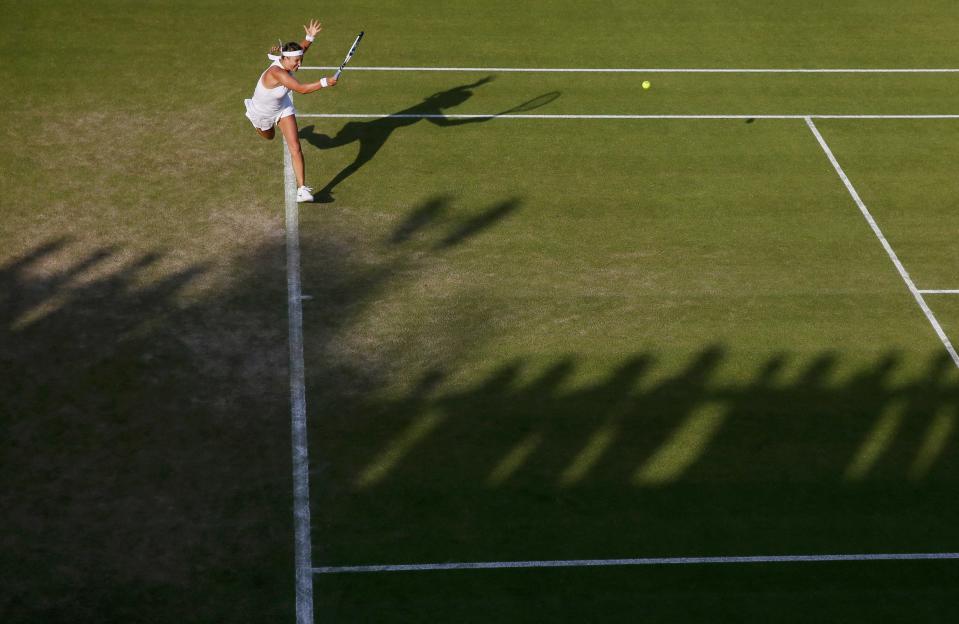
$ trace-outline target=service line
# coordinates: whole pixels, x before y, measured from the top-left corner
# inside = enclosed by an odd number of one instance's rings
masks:
[[[845,115],[837,114],[784,114],[780,115],[762,114],[751,115],[733,114],[692,114],[688,115],[652,114],[499,114],[495,113],[483,114],[446,114],[424,113],[420,114],[360,113],[296,113],[299,118],[338,118],[353,119],[376,118],[418,119],[429,118],[462,119],[515,119],[538,120],[757,120],[764,119],[769,120],[844,119],[867,120],[919,120],[942,119],[959,119],[959,114],[858,114]]]
[[[504,67],[421,67],[399,66],[348,66],[343,73],[355,71],[406,72],[465,72],[500,73],[642,73],[646,74],[657,73],[696,73],[700,74],[717,73],[729,74],[734,73],[748,74],[755,73],[769,74],[780,73],[874,74],[933,73],[959,73],[958,68],[526,68]],[[301,66],[300,70],[336,70],[339,66]]]

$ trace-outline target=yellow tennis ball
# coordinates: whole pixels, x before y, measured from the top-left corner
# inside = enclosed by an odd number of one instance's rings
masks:
[[[644,90],[648,90],[651,86],[651,85],[650,81],[647,80],[642,82],[642,87]]]

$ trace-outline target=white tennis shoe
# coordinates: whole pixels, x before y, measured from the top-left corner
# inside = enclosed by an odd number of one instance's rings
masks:
[[[313,190],[311,187],[305,186],[301,186],[297,189],[296,200],[299,203],[310,202],[314,202]]]

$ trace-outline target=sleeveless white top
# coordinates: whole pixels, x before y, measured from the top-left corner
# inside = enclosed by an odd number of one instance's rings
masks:
[[[250,102],[250,106],[256,113],[265,117],[269,117],[279,114],[284,105],[284,100],[290,91],[290,89],[282,85],[269,89],[263,85],[263,78],[269,68],[261,75],[256,85],[254,93]],[[270,67],[277,66],[286,71],[279,61],[274,61]]]

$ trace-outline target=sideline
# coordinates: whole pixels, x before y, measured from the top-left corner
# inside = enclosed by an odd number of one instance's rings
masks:
[[[311,527],[309,491],[309,462],[307,440],[304,358],[298,217],[298,206],[296,202],[296,186],[289,149],[284,138],[284,170],[289,331],[293,483],[295,582],[296,590],[296,624],[313,624],[313,595]]]

